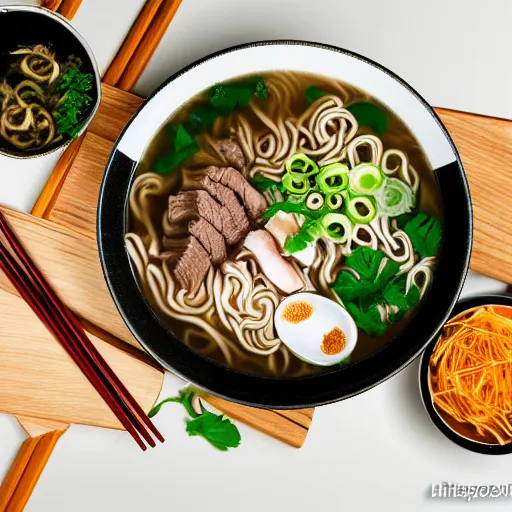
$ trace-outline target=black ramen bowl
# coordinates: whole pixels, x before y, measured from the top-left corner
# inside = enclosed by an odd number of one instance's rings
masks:
[[[467,273],[472,241],[472,210],[467,182],[459,156],[447,131],[426,101],[400,78],[378,64],[355,54],[335,47],[300,41],[266,41],[229,48],[196,62],[169,78],[147,99],[124,130],[113,149],[101,187],[98,212],[98,240],[100,256],[106,280],[122,317],[138,341],[161,365],[209,392],[236,402],[262,407],[288,409],[321,405],[348,398],[369,389],[397,373],[417,357],[445,323],[456,303]],[[412,319],[400,334],[370,356],[342,368],[301,378],[269,378],[239,372],[217,363],[189,349],[164,326],[145,298],[134,275],[124,240],[127,224],[127,203],[137,164],[151,138],[173,112],[195,94],[211,85],[234,77],[272,70],[293,70],[315,73],[338,78],[370,93],[399,116],[416,136],[429,159],[439,186],[444,214],[444,242],[432,286]]]
[[[512,453],[512,442],[504,445],[479,442],[459,433],[446,422],[442,418],[436,410],[433,403],[429,385],[429,366],[430,358],[437,342],[438,336],[435,336],[427,346],[421,358],[419,373],[419,382],[422,399],[425,407],[431,419],[438,429],[449,439],[460,446],[474,452],[490,455],[500,455]],[[451,317],[452,318],[465,311],[483,306],[492,305],[498,305],[512,307],[512,296],[488,294],[469,297],[458,302],[452,312]]]
[[[86,110],[84,120],[77,137],[83,133],[92,119],[99,106],[101,95],[101,83],[99,71],[91,49],[83,38],[66,18],[45,8],[34,6],[12,5],[14,6],[0,6],[0,79],[5,76],[10,62],[9,53],[24,47],[30,47],[38,44],[49,45],[56,56],[56,60],[63,61],[71,54],[82,60],[82,72],[93,74],[93,89],[87,93],[92,99]],[[32,158],[42,156],[53,152],[69,144],[73,139],[66,135],[59,142],[42,148],[26,151],[15,148],[0,137],[0,154],[17,158]]]

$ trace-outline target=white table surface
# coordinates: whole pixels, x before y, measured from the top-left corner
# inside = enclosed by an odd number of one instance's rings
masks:
[[[458,510],[466,506],[466,501],[429,499],[431,484],[444,481],[472,485],[512,483],[512,456],[492,457],[471,453],[451,443],[434,427],[423,408],[417,385],[418,365],[416,361],[398,375],[370,391],[342,403],[318,408],[305,447],[295,450],[241,424],[242,447],[228,453],[218,452],[201,439],[187,437],[184,427],[184,412],[179,405],[169,405],[154,420],[167,439],[159,448],[143,454],[126,433],[73,425],[59,441],[26,509],[31,512],[147,511],[151,510],[274,511],[327,509],[356,511],[391,510],[395,511]],[[263,39],[304,39],[333,44],[361,53],[392,69],[415,87],[433,105],[512,119],[512,67],[510,63],[512,4],[511,0],[352,0],[185,0],[134,92],[148,94],[169,75],[197,58],[231,45]],[[90,43],[104,71],[144,0],[85,0],[73,23]],[[29,212],[57,158],[53,156],[44,161],[0,160],[0,203]],[[12,416],[0,415],[0,479],[5,474],[25,434]],[[505,290],[505,284],[471,273],[463,293]],[[471,511],[510,509],[510,499],[472,501]],[[168,375],[161,397],[173,395],[182,382]]]

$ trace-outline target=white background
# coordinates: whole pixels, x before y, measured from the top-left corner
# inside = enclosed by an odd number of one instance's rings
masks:
[[[386,510],[413,512],[425,510],[510,510],[510,499],[468,503],[458,500],[442,501],[429,498],[432,483],[447,481],[470,485],[512,482],[512,456],[492,457],[470,453],[446,440],[431,423],[421,403],[417,382],[417,361],[395,377],[371,391],[347,401],[317,409],[308,439],[302,450],[295,450],[241,424],[242,447],[228,453],[219,453],[200,438],[188,438],[184,429],[184,411],[172,403],[156,417],[156,423],[167,439],[164,445],[143,454],[126,433],[74,425],[60,440],[26,509],[31,512],[147,511],[151,510],[272,511],[320,509],[358,511]],[[376,60],[402,76],[433,105],[512,119],[512,34],[510,27],[512,4],[511,0],[313,0],[185,0],[160,46],[134,91],[146,95],[170,74],[208,53],[231,45],[262,39],[288,38],[313,40],[345,47]],[[144,0],[85,0],[73,23],[89,42],[104,71]],[[0,203],[29,211],[56,159],[55,155],[46,161],[16,162],[4,158],[0,162]],[[4,475],[25,435],[13,418],[0,415],[0,480]],[[471,273],[464,292],[504,291],[505,285]],[[168,375],[162,396],[174,394],[181,382]]]

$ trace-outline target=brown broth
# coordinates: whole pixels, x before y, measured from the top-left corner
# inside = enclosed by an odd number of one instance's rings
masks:
[[[340,94],[346,106],[359,101],[373,102],[388,113],[389,119],[388,129],[381,139],[385,149],[393,148],[404,151],[408,156],[410,162],[420,176],[420,188],[417,197],[420,210],[442,219],[441,205],[438,186],[434,175],[422,149],[410,131],[400,118],[366,93],[350,85],[320,76],[310,74],[286,72],[293,82],[295,90],[305,91],[309,87],[314,86]],[[153,137],[137,169],[138,176],[151,170],[156,159],[170,149],[166,127],[171,123],[179,124],[187,117],[192,107],[209,99],[207,90],[193,98],[172,115]],[[360,330],[357,345],[351,356],[351,362],[366,358],[381,348],[400,333],[411,318],[413,311],[409,311],[402,321],[390,325],[385,335],[380,337],[372,337]],[[162,236],[161,220],[167,207],[168,195],[178,193],[181,186],[180,171],[175,171],[166,178],[168,194],[161,197],[153,197],[151,201],[151,217],[155,226],[159,227]],[[217,120],[209,135],[216,139],[229,137],[233,124],[236,123],[237,112],[226,117]],[[267,356],[251,355],[251,361],[240,364],[235,360],[233,365],[237,370],[250,373],[268,374],[263,362]],[[217,163],[214,155],[201,151],[186,162],[186,168],[192,168]],[[190,325],[164,315],[160,315],[163,322],[178,338],[182,338]],[[294,95],[290,114],[298,118],[307,107],[304,93]],[[248,108],[241,110],[255,132],[261,131],[264,125]],[[270,94],[266,101],[253,99],[263,111],[271,115],[277,107]],[[297,369],[305,364],[290,353],[291,360],[290,369],[282,376],[286,377],[298,375]],[[130,212],[129,221],[129,232],[141,233],[141,227]],[[283,72],[274,71],[262,74],[267,83],[273,79],[279,79]],[[306,374],[330,370],[306,364]],[[208,353],[207,357],[223,363],[222,352],[219,350],[214,353]],[[188,333],[198,338],[195,348],[201,353],[201,336]],[[201,134],[197,139],[201,149],[206,141]],[[371,133],[368,129],[360,128],[358,134]],[[239,77],[229,83],[235,83],[248,77]]]

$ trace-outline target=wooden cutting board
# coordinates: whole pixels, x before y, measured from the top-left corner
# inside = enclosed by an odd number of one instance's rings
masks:
[[[469,183],[473,205],[474,223],[474,238],[471,265],[473,270],[507,283],[512,283],[512,209],[512,121],[443,109],[435,109],[451,135],[460,154]]]
[[[76,423],[116,429],[123,427],[92,385],[40,321],[23,299],[4,289],[0,289],[0,412],[14,414],[29,436],[21,446],[15,460],[0,487],[0,510],[8,512],[19,512],[24,508],[58,440],[71,424]],[[163,381],[163,372],[144,361],[88,333],[90,339],[145,411],[149,411],[159,396]]]
[[[163,372],[143,350],[125,326],[113,302],[104,280],[94,239],[51,221],[6,209],[2,209],[33,259],[62,299],[82,320],[87,330],[96,336],[96,341],[101,341],[113,350],[110,356],[114,360],[113,368],[124,365],[127,356],[141,364],[157,370],[161,380]],[[0,388],[0,411],[32,416],[70,423],[82,423],[112,427],[110,420],[103,417],[104,408],[96,412],[96,419],[81,419],[71,414],[67,416],[61,400],[59,387],[64,381],[71,397],[75,394],[79,404],[84,391],[73,380],[68,382],[65,376],[58,378],[61,361],[55,359],[55,353],[42,354],[44,348],[54,345],[60,349],[59,345],[50,337],[51,343],[35,349],[36,353],[42,352],[39,359],[43,365],[50,367],[55,383],[48,382],[48,387],[39,387],[31,360],[27,358],[27,368],[19,366],[17,372],[26,387],[16,387],[13,382],[5,389],[9,392],[4,398],[2,385]],[[297,418],[295,411],[263,411],[242,406],[215,399],[215,407],[227,413],[234,413],[239,420],[295,447],[300,447],[304,442],[312,420],[313,409],[306,410]],[[3,364],[2,349],[4,344],[10,347],[12,333],[16,333],[15,324],[28,325],[21,337],[26,340],[24,347],[29,353],[32,348],[32,338],[37,339],[44,328],[28,308],[21,309],[26,319],[17,318],[14,303],[5,302],[5,306],[0,303],[4,316],[16,318],[16,324],[6,322],[0,328],[0,366],[2,375],[11,369]],[[49,413],[44,410],[36,414],[30,411],[19,410],[20,403],[29,400],[38,403],[56,402]],[[143,374],[138,375],[137,366],[131,366],[126,384],[143,388],[147,385]],[[18,300],[16,291],[6,277],[0,273],[0,293]],[[67,361],[67,369],[72,368],[82,377],[80,371],[61,349],[58,353]],[[94,395],[96,408],[98,398],[92,386],[89,391]],[[53,409],[60,410],[63,417],[53,415]],[[153,388],[149,387],[147,392],[153,395]],[[156,393],[150,406],[158,398]],[[34,328],[40,329],[32,335]]]

